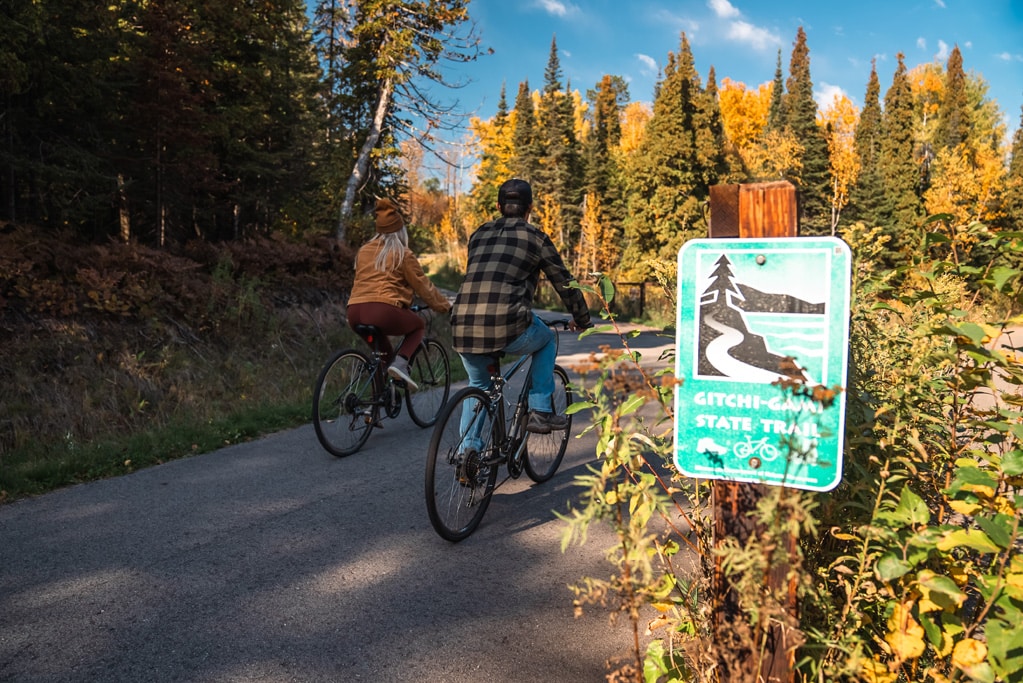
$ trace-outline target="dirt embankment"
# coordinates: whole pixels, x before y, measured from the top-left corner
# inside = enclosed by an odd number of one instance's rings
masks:
[[[307,376],[322,358],[340,327],[342,302],[351,284],[352,252],[326,236],[292,240],[268,237],[220,245],[198,242],[167,251],[129,244],[80,245],[61,235],[48,235],[34,229],[0,227],[0,424],[0,454],[33,441],[72,444],[108,433],[159,422],[184,407],[203,413],[204,403],[214,410],[230,401],[268,399],[289,394],[311,382]]]

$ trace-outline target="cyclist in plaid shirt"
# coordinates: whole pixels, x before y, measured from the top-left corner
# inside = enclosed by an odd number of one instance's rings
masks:
[[[529,397],[530,417],[526,427],[530,432],[547,433],[567,426],[566,417],[552,413],[551,400],[556,350],[554,332],[533,313],[532,304],[540,273],[544,272],[573,318],[570,330],[584,329],[591,326],[590,314],[581,291],[569,286],[574,280],[549,237],[541,230],[527,222],[532,208],[532,189],[527,181],[512,178],[499,188],[498,207],[502,217],[478,228],[469,239],[466,275],[453,304],[451,315],[454,349],[459,353],[468,374],[470,386],[489,389],[495,356],[503,353],[513,355],[532,354],[530,373],[532,386]]]

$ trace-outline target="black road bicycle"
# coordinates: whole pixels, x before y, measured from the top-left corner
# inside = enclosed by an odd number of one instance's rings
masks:
[[[469,387],[458,391],[440,412],[430,443],[426,465],[425,490],[427,508],[430,520],[437,533],[446,540],[457,542],[471,535],[481,521],[495,490],[510,478],[518,478],[523,471],[536,483],[548,481],[556,472],[564,456],[571,429],[571,415],[565,429],[543,434],[531,433],[525,430],[529,412],[528,399],[530,384],[527,374],[515,403],[505,408],[505,390],[507,382],[518,372],[529,368],[524,364],[532,357],[525,354],[503,372],[500,368],[500,356],[496,356],[490,391]],[[573,399],[566,371],[556,364],[554,371],[555,386],[551,410],[564,416]],[[549,327],[567,329],[569,323],[564,320],[543,320]],[[499,467],[506,465],[507,477],[498,483]]]
[[[380,331],[372,325],[359,325],[354,329],[373,346],[370,354],[355,348],[339,350],[329,359],[321,371],[314,387],[312,415],[316,435],[324,449],[335,456],[342,457],[355,453],[364,445],[373,429],[382,426],[383,417],[395,418],[400,414],[403,398],[412,419],[418,426],[425,428],[434,424],[450,393],[450,364],[445,348],[428,334],[409,360],[409,375],[418,386],[418,390],[410,390],[403,381],[390,377],[379,346]],[[426,309],[426,305],[415,305],[410,309],[418,312]]]

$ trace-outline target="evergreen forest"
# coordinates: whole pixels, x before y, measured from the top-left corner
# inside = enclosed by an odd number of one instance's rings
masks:
[[[891,84],[879,83],[876,70],[865,73],[862,111],[841,95],[821,109],[813,98],[810,46],[801,28],[787,57],[779,50],[773,80],[752,86],[716,74],[712,64],[702,78],[686,35],[668,56],[654,93],[630,93],[623,77],[609,74],[580,92],[564,81],[554,37],[542,84],[503,84],[496,116],[466,121],[457,105],[457,64],[475,60],[483,50],[465,0],[422,2],[321,0],[309,9],[302,0],[286,0],[242,6],[227,1],[90,4],[49,0],[6,4],[7,39],[0,48],[0,199],[0,220],[89,242],[113,239],[173,250],[192,240],[219,242],[268,235],[333,234],[356,245],[376,195],[401,198],[420,249],[457,254],[468,233],[492,214],[497,184],[513,174],[537,185],[536,221],[569,253],[575,270],[649,279],[658,260],[671,260],[684,240],[706,234],[708,188],[716,184],[788,179],[799,189],[802,234],[834,234],[857,221],[885,229],[893,254],[912,247],[922,217],[950,213],[961,226],[976,220],[1004,230],[1022,218],[1023,132],[1009,140],[999,104],[987,97],[987,83],[967,69],[957,46],[944,63],[906,64],[901,54]],[[448,171],[441,177],[423,172],[424,155],[437,158]]]

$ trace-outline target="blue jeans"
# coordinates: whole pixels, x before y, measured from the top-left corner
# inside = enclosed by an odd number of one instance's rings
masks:
[[[532,324],[517,338],[510,343],[502,352],[509,355],[532,355],[529,376],[531,384],[528,400],[529,410],[548,412],[552,411],[552,396],[554,389],[554,380],[553,376],[557,350],[555,340],[555,333],[534,314]],[[467,372],[469,385],[486,390],[490,389],[495,360],[493,354],[460,353],[461,360]],[[472,434],[467,434],[472,420],[471,412],[465,409],[462,416],[461,433],[465,435],[466,447],[479,448],[483,445]]]

